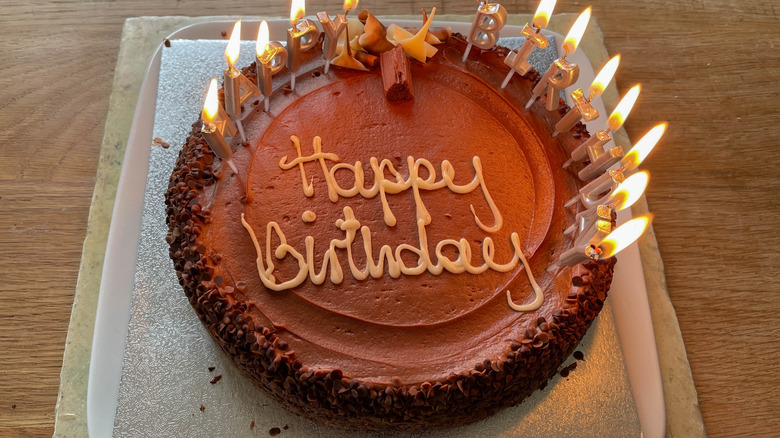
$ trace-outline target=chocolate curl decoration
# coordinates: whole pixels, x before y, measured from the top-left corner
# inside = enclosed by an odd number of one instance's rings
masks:
[[[410,62],[400,44],[391,50],[383,53],[380,56],[381,74],[386,97],[391,101],[413,99],[412,81],[411,79]]]
[[[369,12],[365,10],[361,12],[360,17],[365,16],[364,25],[364,34],[360,35],[358,41],[361,47],[370,53],[376,55],[385,52],[394,48],[394,45],[387,40],[387,29],[378,19]]]

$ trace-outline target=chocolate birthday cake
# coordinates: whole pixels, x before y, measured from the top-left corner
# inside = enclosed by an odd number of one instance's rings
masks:
[[[577,212],[563,206],[583,185],[576,172],[581,163],[562,169],[572,150],[589,137],[582,124],[555,138],[550,135],[567,108],[548,112],[544,95],[528,109],[523,108],[540,76],[534,71],[514,77],[506,89],[499,88],[508,70],[504,62],[508,49],[472,50],[465,63],[462,59],[467,42],[457,33],[437,45],[435,53],[424,62],[387,55],[364,71],[331,66],[325,75],[320,44],[302,54],[294,92],[279,85],[270,97],[271,111],[265,112],[261,101],[244,109],[243,124],[247,142],[233,141],[231,159],[237,174],[210,149],[197,120],[173,171],[166,197],[169,251],[186,296],[216,342],[244,374],[271,397],[293,411],[319,422],[347,428],[438,428],[474,422],[521,401],[548,381],[573,351],[601,309],[611,282],[614,259],[547,271],[573,242],[564,232]],[[255,63],[242,70],[250,82],[257,80]]]

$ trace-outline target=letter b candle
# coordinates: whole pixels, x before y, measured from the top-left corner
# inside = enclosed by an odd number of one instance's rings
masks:
[[[478,9],[467,39],[468,43],[463,55],[462,60],[464,63],[467,58],[473,45],[483,49],[489,49],[495,46],[498,39],[498,31],[503,28],[507,19],[507,12],[505,8],[497,3],[489,3],[480,1],[480,5]]]

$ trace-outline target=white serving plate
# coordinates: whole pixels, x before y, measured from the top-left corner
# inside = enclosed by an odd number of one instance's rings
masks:
[[[122,371],[123,355],[126,345],[143,204],[153,129],[162,48],[162,44],[153,55],[142,84],[130,132],[116,197],[107,244],[96,315],[88,384],[87,405],[87,422],[90,435],[94,437],[112,436],[113,428]],[[633,244],[620,253],[610,293],[610,300],[644,437],[663,437],[665,429],[665,412],[660,372],[642,265],[637,245]],[[167,39],[218,39],[223,31],[230,32],[233,22],[220,21],[196,24],[177,30]],[[594,70],[584,53],[579,49],[567,58],[580,66],[579,81],[567,91],[582,87],[587,88],[595,75]],[[592,102],[602,116],[587,124],[591,133],[606,127],[606,113],[601,97]],[[257,36],[258,21],[243,21],[242,40],[252,40]],[[289,25],[287,20],[273,20],[269,22],[272,37],[279,38]],[[520,36],[521,26],[507,26],[500,32],[503,37]],[[455,32],[468,33],[470,23],[436,23],[451,26]],[[396,24],[403,26],[419,26],[419,21],[395,20]],[[555,36],[560,54],[563,38],[560,34],[544,31]],[[630,213],[623,211],[618,216],[618,223],[630,219]]]

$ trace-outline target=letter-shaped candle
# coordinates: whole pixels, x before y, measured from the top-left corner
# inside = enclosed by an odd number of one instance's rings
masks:
[[[548,271],[554,271],[563,266],[575,266],[579,264],[591,261],[598,261],[607,259],[615,255],[630,245],[640,237],[652,221],[652,214],[646,214],[630,220],[623,224],[613,231],[603,237],[604,230],[598,231],[587,245],[576,245],[562,254],[557,262],[548,269]]]
[[[623,147],[615,147],[605,151],[605,145],[612,139],[611,132],[620,128],[633,107],[641,91],[641,85],[637,84],[625,94],[607,120],[608,129],[599,131],[572,151],[570,159],[563,166],[567,167],[575,161],[581,161],[589,159],[590,163],[577,174],[582,181],[596,177],[623,157]]]
[[[579,66],[566,60],[567,56],[575,51],[584,33],[590,18],[591,12],[591,8],[589,7],[581,13],[570,29],[564,41],[563,45],[564,55],[553,63],[532,91],[532,95],[525,107],[529,108],[539,96],[546,93],[547,97],[546,108],[549,112],[558,109],[560,91],[572,85],[577,81],[579,73]]]
[[[634,174],[620,183],[614,191],[610,190],[610,194],[604,196],[599,199],[596,204],[578,213],[575,218],[575,223],[565,230],[563,234],[571,234],[577,231],[582,232],[588,228],[592,223],[600,217],[611,221],[611,212],[618,212],[632,206],[643,194],[646,188],[649,178],[648,172],[643,171]]]
[[[463,63],[467,58],[473,45],[483,49],[489,49],[495,46],[498,39],[498,31],[503,28],[507,19],[507,12],[503,6],[497,3],[489,3],[481,0],[467,39],[468,43],[462,58]]]
[[[236,168],[231,159],[232,151],[225,139],[225,135],[230,137],[235,136],[236,131],[222,108],[219,104],[217,93],[218,86],[216,78],[212,78],[202,112],[201,117],[203,122],[201,130],[201,134],[207,142],[214,153],[221,159],[227,161],[233,172],[238,173]]]
[[[269,31],[267,23],[264,19],[260,26],[256,46],[256,57],[257,85],[264,98],[264,108],[266,112],[269,111],[270,101],[270,96],[272,92],[272,77],[282,69],[286,63],[288,54],[286,49],[277,41],[269,41]]]
[[[585,97],[582,88],[575,90],[572,94],[574,105],[570,110],[556,125],[552,137],[556,137],[559,133],[568,131],[581,119],[588,122],[598,118],[599,113],[591,104],[592,99],[601,95],[606,87],[610,82],[619,65],[620,55],[616,55],[603,67],[589,87],[589,97]]]
[[[527,60],[535,47],[542,49],[548,48],[549,42],[546,37],[541,34],[541,29],[546,28],[557,0],[541,0],[532,21],[532,27],[526,24],[522,30],[522,34],[526,40],[519,51],[513,51],[505,58],[504,63],[510,67],[510,70],[503,82],[501,88],[505,88],[515,73],[523,76],[527,73],[531,66]]]
[[[235,68],[235,64],[238,59],[240,48],[241,20],[238,20],[235,24],[229,41],[225,51],[225,59],[228,65],[227,69],[223,71],[223,78],[225,105],[225,112],[235,119],[238,128],[243,142],[246,142],[246,138],[241,120],[242,106],[247,100],[260,96],[260,92],[257,87],[242,74],[239,70]]]
[[[663,135],[668,125],[665,121],[656,125],[642,137],[628,153],[621,159],[619,169],[609,170],[583,187],[578,194],[563,205],[568,208],[580,201],[585,208],[590,208],[601,203],[617,190],[619,184],[621,184],[628,176],[633,174],[641,163],[653,149]]]
[[[287,30],[287,52],[288,50],[287,65],[291,75],[291,89],[295,90],[296,74],[300,65],[300,57],[302,53],[311,49],[316,45],[319,35],[319,31],[316,25],[310,20],[305,18],[305,4],[304,0],[293,0],[291,6],[290,20],[293,27]]]
[[[340,34],[344,31],[347,26],[347,22],[345,15],[337,14],[335,20],[331,20],[326,11],[316,13],[318,19],[321,24],[326,36],[323,49],[323,55],[325,62],[324,73],[328,74],[331,61],[336,55],[336,51]]]

